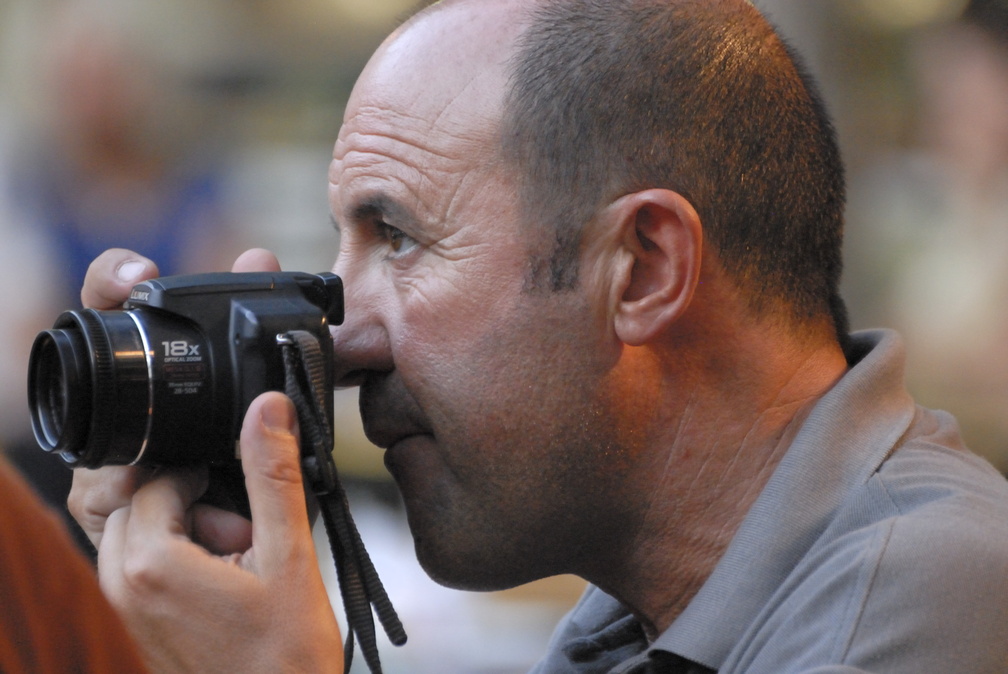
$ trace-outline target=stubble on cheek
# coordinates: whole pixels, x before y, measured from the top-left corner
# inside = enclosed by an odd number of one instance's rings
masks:
[[[537,312],[534,300],[513,311],[502,313],[493,325],[484,320],[469,330],[467,340],[443,331],[444,339],[427,354],[414,353],[436,377],[403,374],[415,384],[414,392],[434,428],[436,441],[396,449],[390,458],[404,495],[420,561],[435,580],[452,586],[479,589],[506,587],[545,574],[567,572],[565,555],[585,543],[585,509],[596,510],[609,481],[617,478],[609,468],[620,455],[609,411],[598,391],[608,365],[593,353],[591,329],[582,327],[580,337],[571,333],[572,316]]]

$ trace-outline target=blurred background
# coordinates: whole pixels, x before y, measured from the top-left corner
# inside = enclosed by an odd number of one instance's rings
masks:
[[[245,247],[262,246],[276,250],[285,269],[328,270],[338,247],[326,204],[326,171],[348,91],[371,51],[414,3],[404,0],[0,0],[0,344],[0,446],[54,503],[60,501],[68,476],[33,446],[24,389],[27,355],[34,334],[50,325],[60,310],[80,305],[77,295],[87,262],[107,246],[133,247],[158,261],[164,274],[222,269]],[[850,172],[845,292],[855,327],[892,326],[901,329],[908,343],[910,389],[925,405],[952,410],[961,420],[970,445],[1004,470],[1008,467],[1008,134],[1008,0],[759,0],[755,1],[805,56],[833,112]],[[552,579],[504,593],[467,594],[436,587],[418,568],[393,486],[383,471],[380,454],[362,439],[353,393],[338,397],[338,459],[363,536],[411,637],[405,649],[384,649],[388,672],[505,673],[525,671],[541,652],[556,620],[575,600],[583,584],[572,578]],[[324,573],[332,568],[321,551]]]

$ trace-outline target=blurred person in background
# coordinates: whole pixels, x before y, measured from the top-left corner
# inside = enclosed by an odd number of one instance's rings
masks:
[[[14,469],[0,456],[0,645],[0,672],[7,674],[105,674],[112,673],[132,674],[146,671],[138,651],[119,617],[102,595],[92,567],[70,540],[61,522],[42,505]]]
[[[164,275],[216,269],[245,247],[226,207],[222,169],[225,148],[207,135],[214,127],[207,118],[194,119],[197,108],[186,96],[185,82],[173,76],[133,35],[129,23],[115,17],[116,4],[77,1],[56,5],[41,23],[38,50],[41,119],[10,148],[3,184],[6,216],[0,226],[5,246],[0,251],[0,311],[4,316],[0,336],[9,347],[0,358],[4,385],[0,408],[0,445],[50,505],[64,509],[71,476],[58,457],[41,453],[31,434],[24,382],[30,342],[38,331],[49,327],[60,310],[80,306],[79,290],[89,263],[99,252],[113,246],[142,251],[157,261]]]
[[[1008,116],[1008,0],[972,0],[959,20],[927,29],[910,42],[908,60],[916,87],[916,132],[911,146],[868,167],[852,179],[847,238],[849,269],[844,286],[855,326],[895,325],[907,339],[909,357],[908,386],[926,404],[950,409],[959,419],[969,445],[989,458],[1003,471],[1008,470]]]

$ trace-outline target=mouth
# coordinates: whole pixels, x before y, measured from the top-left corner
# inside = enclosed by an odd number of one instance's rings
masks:
[[[365,429],[365,434],[369,441],[377,447],[387,452],[395,449],[399,446],[419,438],[432,437],[432,433],[420,431],[407,431],[396,433],[382,433],[377,431],[373,434]]]
[[[365,435],[370,442],[378,447],[386,450],[418,436],[432,436],[433,432],[426,418],[412,397],[405,390],[399,377],[370,378],[361,385],[359,397],[360,414]]]
[[[407,414],[403,412],[402,405],[380,403],[372,400],[367,405],[361,404],[361,416],[364,433],[369,442],[381,449],[389,450],[398,445],[417,437],[433,435],[432,431],[423,424],[414,421],[416,414]]]
[[[415,433],[403,436],[384,447],[385,451],[383,458],[384,465],[389,472],[398,482],[400,478],[404,460],[410,455],[413,449],[418,449],[420,444],[426,444],[432,441],[433,435],[426,433]]]

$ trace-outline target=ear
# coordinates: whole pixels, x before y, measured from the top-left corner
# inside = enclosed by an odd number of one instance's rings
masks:
[[[662,189],[653,189],[625,195],[606,208],[611,226],[619,233],[623,253],[612,278],[612,307],[615,332],[621,341],[631,346],[646,344],[667,330],[685,311],[691,301],[699,279],[702,248],[702,229],[699,217],[692,205],[679,193]]]

